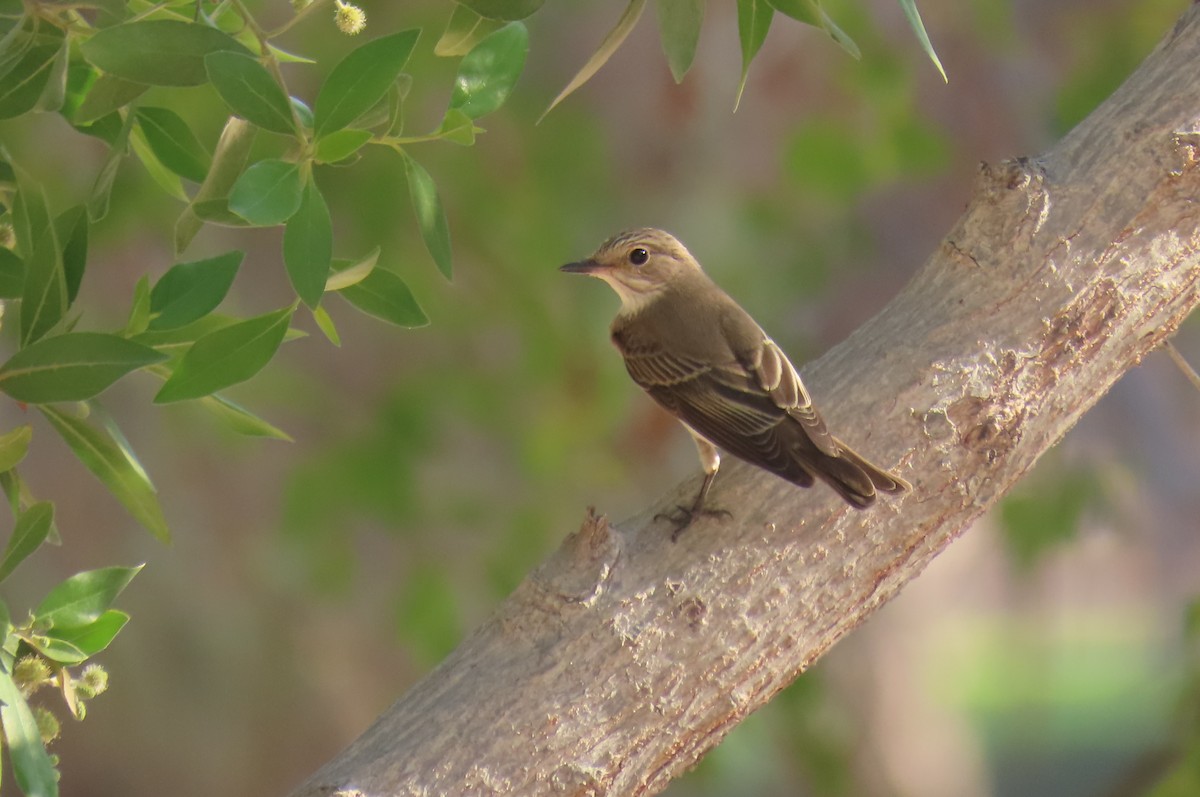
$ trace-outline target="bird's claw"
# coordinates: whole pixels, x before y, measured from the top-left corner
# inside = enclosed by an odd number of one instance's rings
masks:
[[[677,541],[678,537],[700,516],[728,519],[732,518],[731,512],[717,508],[699,508],[676,505],[675,510],[671,512],[663,512],[655,515],[654,521],[666,519],[674,526],[671,536],[673,542]]]

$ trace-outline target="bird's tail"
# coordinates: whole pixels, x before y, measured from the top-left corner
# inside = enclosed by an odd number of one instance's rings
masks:
[[[910,491],[911,485],[903,479],[872,464],[844,443],[834,439],[840,454],[832,456],[813,450],[807,451],[803,463],[811,473],[827,483],[855,508],[865,508],[875,502],[877,491],[892,494]]]

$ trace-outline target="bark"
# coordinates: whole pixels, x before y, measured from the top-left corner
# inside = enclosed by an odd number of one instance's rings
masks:
[[[669,525],[653,516],[693,494],[699,475],[642,514],[616,525],[592,514],[459,648],[294,794],[434,795],[491,794],[645,795],[658,792],[891,597],[1020,478],[1127,369],[1168,339],[1200,299],[1200,79],[1200,7],[1193,4],[1150,57],[1113,96],[1043,157],[982,166],[973,201],[923,269],[882,312],[802,372],[834,433],[881,465],[894,467],[914,484],[910,494],[855,512],[823,486],[803,491],[769,474],[727,459],[710,500],[733,511],[732,519],[704,518],[672,544]]]

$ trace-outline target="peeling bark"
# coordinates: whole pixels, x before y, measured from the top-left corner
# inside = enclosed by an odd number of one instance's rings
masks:
[[[859,513],[823,487],[805,490],[731,460],[713,487],[712,502],[734,510],[733,519],[701,519],[673,545],[668,524],[652,518],[696,490],[694,478],[637,517],[616,525],[593,514],[456,650],[294,795],[642,795],[656,793],[892,596],[1017,481],[1123,373],[1168,338],[1200,300],[1200,80],[1200,7],[1193,5],[1143,65],[1114,95],[1043,157],[982,166],[973,201],[927,265],[881,313],[804,371],[805,380],[832,429],[873,460],[911,480],[914,492]]]

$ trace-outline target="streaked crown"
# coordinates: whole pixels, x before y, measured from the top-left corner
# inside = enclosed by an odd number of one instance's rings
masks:
[[[655,228],[639,228],[622,232],[606,240],[589,259],[563,266],[563,271],[585,274],[602,279],[614,289],[622,301],[622,314],[637,313],[672,285],[679,285],[697,278],[704,279],[699,264],[682,243],[669,233]]]
[[[599,260],[608,260],[613,257],[625,257],[637,248],[645,248],[650,255],[666,256],[674,260],[695,262],[694,258],[684,245],[670,233],[656,228],[645,227],[623,231],[613,236],[601,244],[594,257]]]

